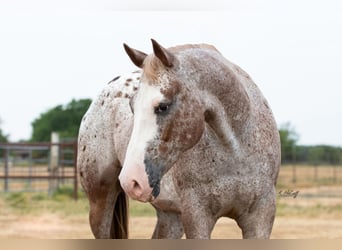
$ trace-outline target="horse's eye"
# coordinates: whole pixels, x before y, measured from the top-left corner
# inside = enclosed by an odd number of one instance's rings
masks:
[[[171,105],[171,103],[161,103],[156,107],[155,108],[155,113],[157,114],[161,114],[166,113],[169,109]]]

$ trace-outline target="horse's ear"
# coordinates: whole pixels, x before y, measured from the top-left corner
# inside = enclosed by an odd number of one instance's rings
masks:
[[[143,67],[143,63],[145,59],[147,56],[147,54],[138,50],[133,49],[129,47],[129,46],[124,43],[124,48],[126,52],[130,58],[133,63],[138,67],[141,68]]]
[[[174,57],[173,54],[172,54],[164,48],[153,39],[151,39],[153,47],[153,50],[156,57],[160,59],[164,66],[168,67],[172,67],[173,65],[173,61]]]

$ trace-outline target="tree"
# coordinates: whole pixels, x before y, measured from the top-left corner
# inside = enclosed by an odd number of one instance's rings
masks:
[[[4,135],[2,131],[1,127],[0,128],[0,143],[3,142],[8,142],[8,135]],[[3,149],[0,149],[0,159],[3,155]],[[0,127],[1,126],[2,120],[0,119]]]
[[[325,159],[325,150],[324,146],[320,146],[319,145],[315,146],[309,147],[308,153],[308,157],[307,161],[311,164],[316,166],[322,163]]]
[[[337,165],[341,164],[342,156],[342,150],[340,147],[336,147],[327,145],[317,145],[309,147],[308,146],[308,151],[307,162],[308,162],[314,165],[326,164]]]
[[[8,135],[4,135],[2,130],[1,127],[0,127],[0,142],[8,142]],[[0,121],[0,126],[1,126],[2,122],[1,118]]]
[[[289,122],[286,123],[281,125],[279,131],[281,143],[282,162],[291,162],[295,160],[296,154],[296,145],[299,138],[299,136],[293,127]]]
[[[80,125],[81,120],[83,116],[89,107],[91,100],[89,99],[74,100],[74,98],[71,102],[65,105],[58,105],[43,113],[36,119],[32,122],[33,132],[31,137],[31,141],[50,141],[51,132],[58,132],[61,137],[76,138],[78,134],[78,130]]]

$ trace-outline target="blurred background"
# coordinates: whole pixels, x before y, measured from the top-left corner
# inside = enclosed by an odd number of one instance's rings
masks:
[[[75,168],[77,134],[81,118],[104,86],[114,77],[135,69],[123,50],[122,42],[147,53],[152,51],[150,38],[154,38],[165,47],[189,43],[208,43],[214,45],[226,58],[239,65],[250,74],[269,102],[278,124],[282,147],[282,163],[277,186],[277,197],[278,209],[272,238],[342,238],[342,133],[341,88],[342,78],[340,71],[342,35],[342,5],[338,0],[316,1],[227,0],[167,1],[148,1],[118,0],[82,1],[0,0],[0,224],[0,238],[92,238],[88,222],[88,202],[79,184]],[[153,209],[147,204],[131,202],[131,238],[149,238],[153,231],[155,216]],[[233,220],[220,219],[213,233],[213,238],[241,238],[241,232]]]

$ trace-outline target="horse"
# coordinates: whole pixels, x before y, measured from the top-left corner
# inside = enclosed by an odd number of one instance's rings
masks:
[[[89,215],[91,228],[96,238],[128,238],[128,197],[143,202],[148,202],[156,209],[157,221],[152,238],[180,238],[185,234],[186,238],[199,238],[208,239],[218,219],[222,217],[233,218],[241,229],[243,238],[261,238],[266,239],[270,237],[276,212],[276,185],[280,163],[280,140],[274,116],[266,99],[248,74],[239,67],[226,59],[214,46],[206,44],[180,45],[166,49],[152,38],[153,53],[149,55],[124,44],[124,48],[130,59],[140,70],[127,78],[121,77],[111,81],[92,104],[82,120],[79,131],[78,154],[78,167],[82,185],[89,199],[90,207]]]

